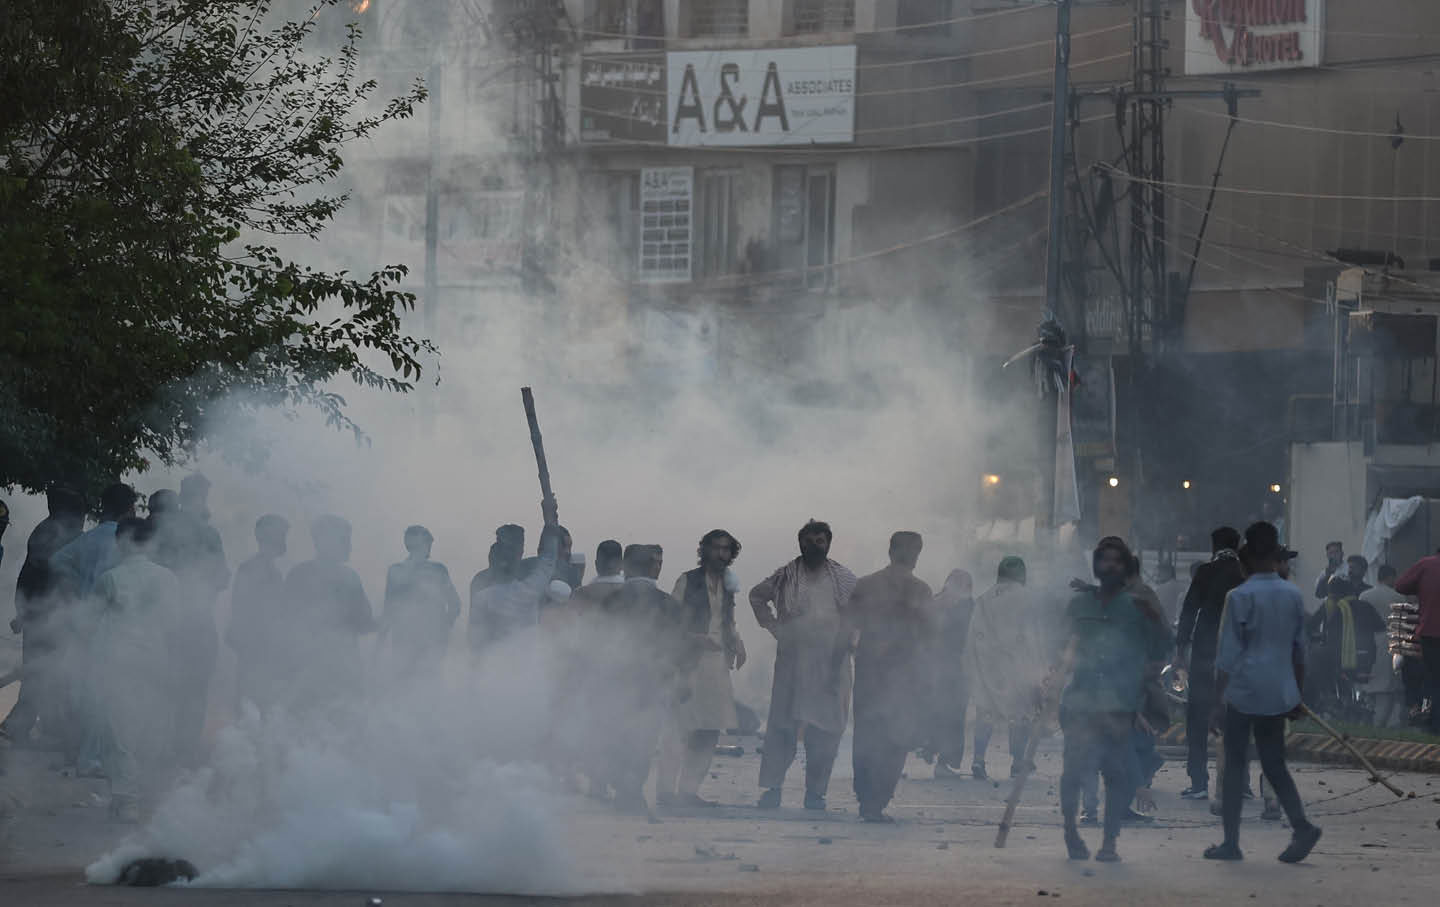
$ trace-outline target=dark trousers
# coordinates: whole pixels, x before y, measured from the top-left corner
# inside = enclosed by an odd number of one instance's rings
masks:
[[[965,746],[966,716],[969,704],[969,692],[961,685],[958,693],[947,702],[942,702],[935,720],[934,734],[938,762],[952,768],[959,768],[963,763]],[[977,718],[976,732],[978,736],[979,727]]]
[[[804,740],[806,763],[806,793],[825,796],[838,750],[841,735],[825,731],[813,725],[804,725]],[[760,771],[760,786],[765,789],[778,789],[783,786],[784,778],[797,753],[798,742],[797,727],[784,728],[767,728]]]
[[[1192,789],[1209,789],[1209,724],[1214,709],[1215,679],[1213,663],[1193,663],[1190,671],[1186,712],[1187,771]]]
[[[1132,712],[1066,712],[1060,717],[1064,737],[1063,764],[1060,793],[1062,815],[1066,829],[1075,828],[1082,790],[1087,779],[1099,771],[1105,781],[1106,801],[1103,823],[1106,840],[1117,838],[1133,792],[1129,769],[1133,758],[1130,732],[1134,719]]]
[[[1003,717],[987,714],[977,715],[973,745],[974,749],[973,762],[979,765],[984,765],[990,740],[997,721],[1004,721]],[[1031,732],[1031,724],[1027,721],[1013,720],[1008,722],[1008,741],[1009,751],[1013,761],[1017,763],[1023,760]]]
[[[1440,734],[1440,637],[1421,636],[1420,640],[1424,667],[1426,675],[1425,684],[1426,695],[1430,701],[1430,709],[1429,728],[1432,733]]]
[[[853,748],[854,788],[859,804],[861,816],[880,813],[887,807],[893,797],[905,765],[909,747],[893,742],[882,720],[873,723],[856,720]]]
[[[1284,748],[1285,716],[1252,716],[1227,706],[1224,725],[1225,769],[1221,778],[1222,796],[1222,815],[1225,843],[1238,846],[1243,799],[1248,782],[1248,746],[1252,733],[1264,776],[1268,780],[1294,831],[1299,832],[1310,826],[1295,784],[1286,765]]]
[[[55,662],[58,657],[55,646],[46,639],[39,628],[27,626],[22,634],[22,665],[24,673],[16,702],[0,726],[8,734],[18,741],[27,740],[36,722],[42,715],[54,721],[58,704],[53,700],[58,693],[54,680]],[[53,735],[59,729],[46,726],[45,731]]]
[[[1401,658],[1399,672],[1404,692],[1404,704],[1407,710],[1418,708],[1423,705],[1425,696],[1426,674],[1422,657],[1416,656],[1405,656]],[[1407,714],[1404,719],[1408,721]]]

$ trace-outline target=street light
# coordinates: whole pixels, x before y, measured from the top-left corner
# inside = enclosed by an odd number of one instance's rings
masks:
[[[1183,489],[1187,490],[1191,489],[1192,485],[1191,481],[1187,479],[1188,480],[1183,480],[1181,484]]]
[[[983,483],[987,486],[991,487],[998,486],[1001,481],[1001,477],[996,474],[985,474],[982,478]]]
[[[1270,492],[1278,495],[1281,491],[1281,485],[1277,483],[1272,483],[1269,487]]]
[[[1112,476],[1107,479],[1109,487],[1113,488],[1117,488],[1120,484],[1120,480],[1118,476]]]

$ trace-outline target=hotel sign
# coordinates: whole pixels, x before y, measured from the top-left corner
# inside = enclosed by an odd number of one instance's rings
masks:
[[[1324,0],[1187,0],[1184,72],[1188,75],[1219,74],[1320,66],[1322,57],[1324,32]]]

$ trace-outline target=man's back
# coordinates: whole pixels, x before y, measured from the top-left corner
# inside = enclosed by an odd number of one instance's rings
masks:
[[[1440,638],[1440,554],[1424,557],[1404,573],[1396,583],[1395,588],[1398,593],[1418,596],[1420,617],[1418,631],[1420,637]]]
[[[1287,713],[1301,701],[1293,666],[1297,659],[1303,659],[1305,648],[1305,605],[1303,595],[1298,588],[1273,573],[1254,574],[1229,594],[1220,636],[1216,667],[1229,676],[1224,699],[1239,711],[1250,715],[1273,716]]]
[[[1199,566],[1186,596],[1178,624],[1176,642],[1179,647],[1191,646],[1191,663],[1211,663],[1215,658],[1221,620],[1227,594],[1245,581],[1244,571],[1237,557],[1227,553]]]

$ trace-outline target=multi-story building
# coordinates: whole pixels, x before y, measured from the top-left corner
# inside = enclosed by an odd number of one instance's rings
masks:
[[[381,24],[367,64],[389,74],[431,73],[438,94],[426,112],[355,157],[355,179],[371,188],[359,219],[381,258],[408,258],[447,332],[480,331],[485,314],[476,292],[531,299],[535,288],[556,289],[642,336],[643,358],[592,363],[590,373],[615,379],[696,366],[713,373],[760,368],[782,376],[799,351],[863,345],[879,304],[926,313],[980,392],[1005,402],[1023,381],[1000,377],[999,362],[1028,343],[1042,315],[1056,5],[1003,0],[575,0],[562,3],[373,0],[364,7]],[[1278,509],[1288,493],[1290,397],[1331,393],[1338,310],[1307,268],[1359,264],[1371,274],[1428,267],[1440,223],[1440,6],[1396,0],[1281,0],[1267,4],[1164,0],[1093,4],[1076,0],[1070,36],[1071,105],[1061,321],[1080,348],[1075,434],[1085,520],[1161,545]],[[986,474],[1024,486],[1049,450],[1032,429],[995,433]],[[1137,111],[1163,120],[1156,134],[1133,136]],[[434,273],[425,285],[425,236],[432,236]],[[1135,283],[1134,266],[1159,277]]]

